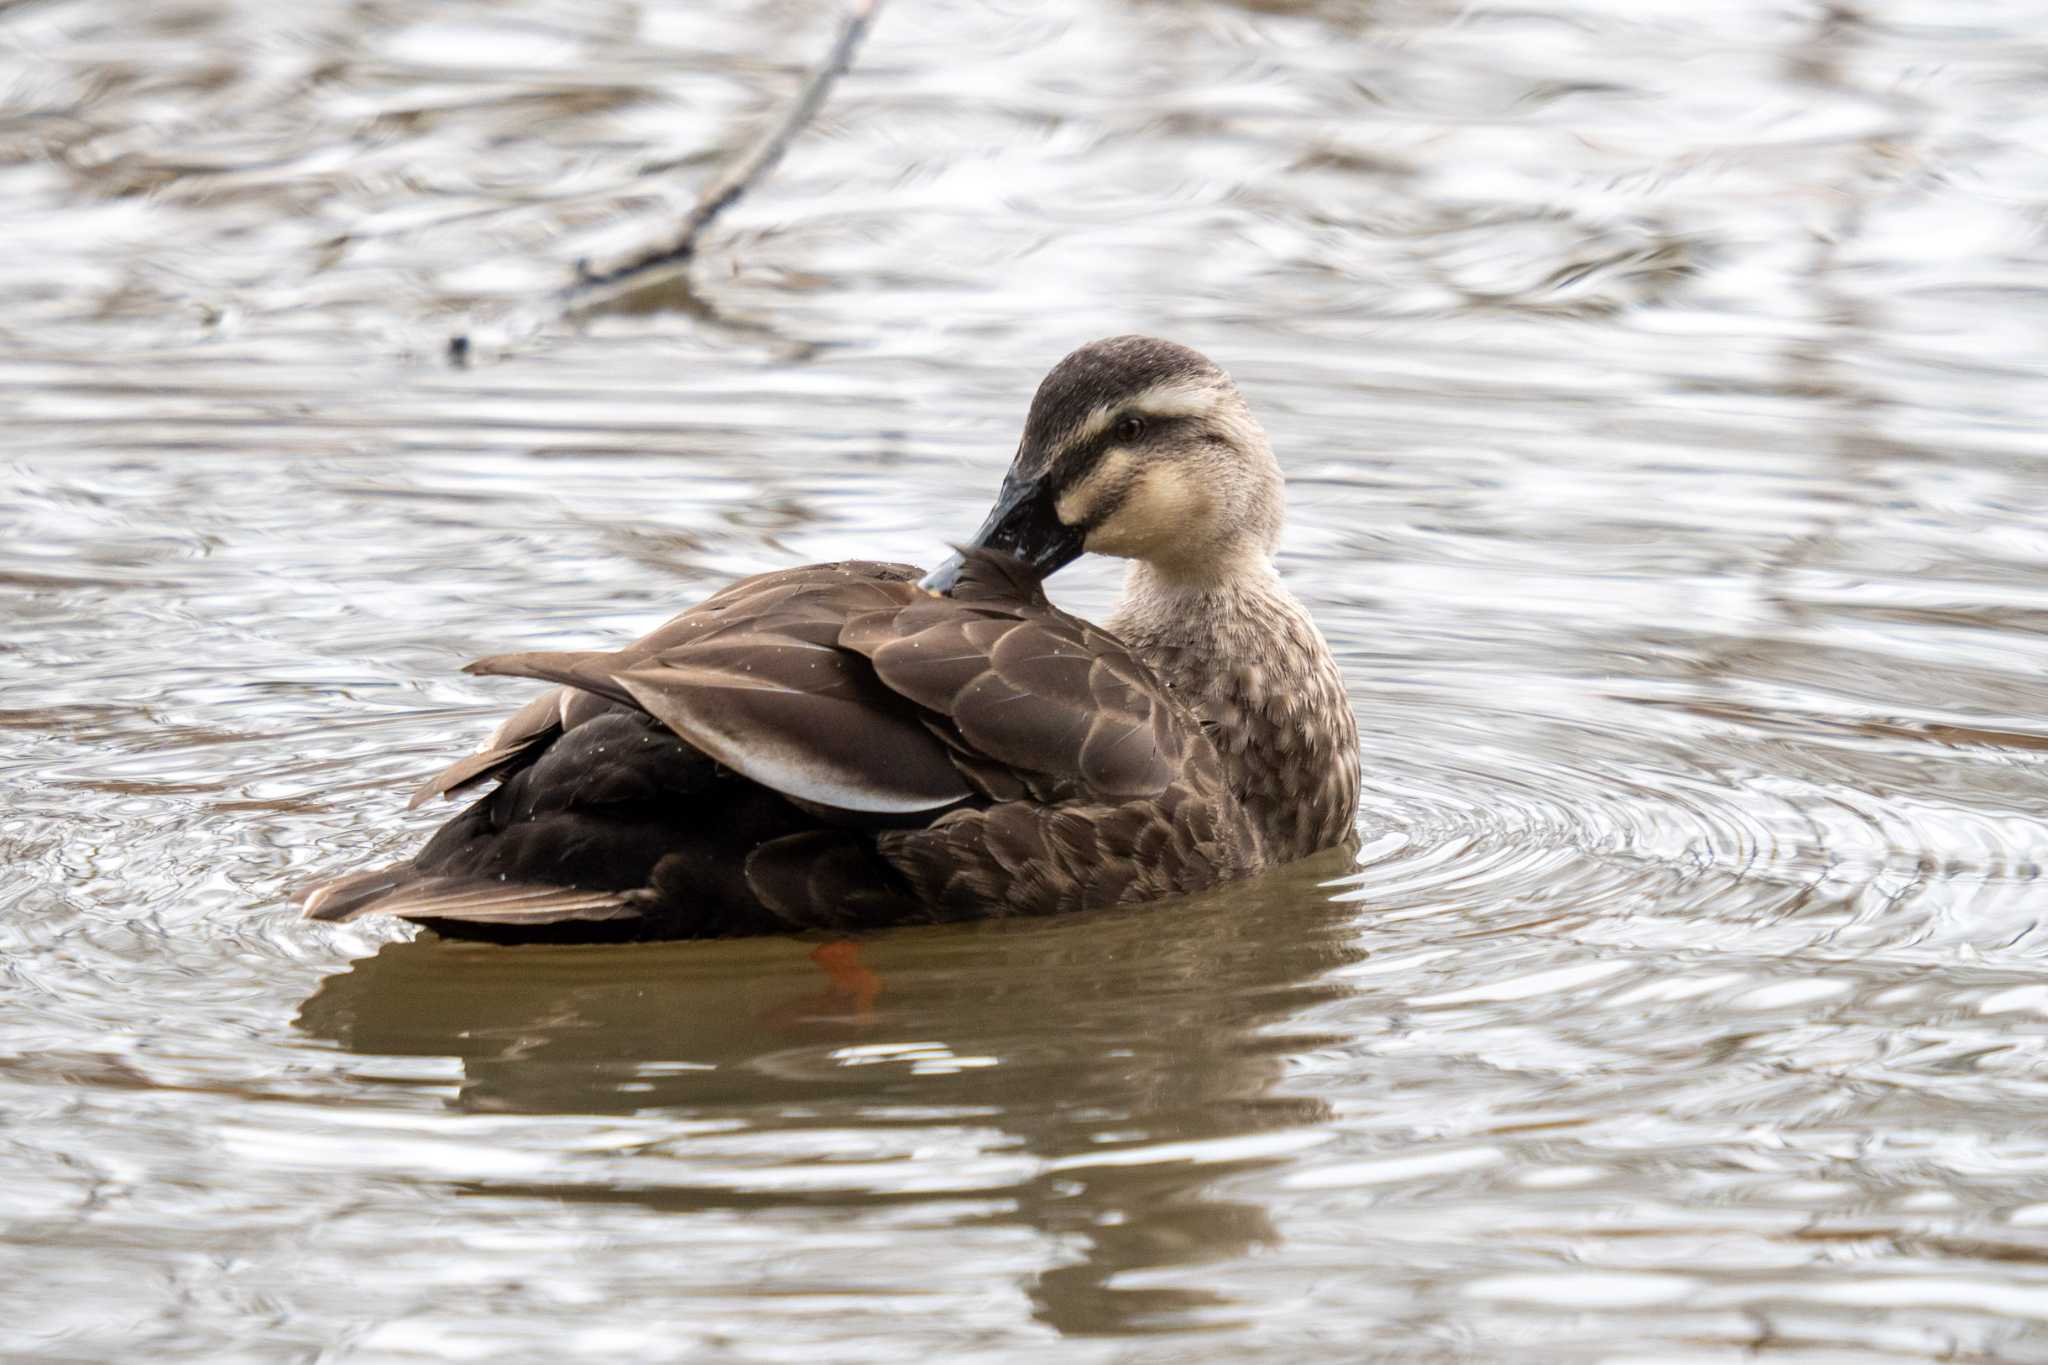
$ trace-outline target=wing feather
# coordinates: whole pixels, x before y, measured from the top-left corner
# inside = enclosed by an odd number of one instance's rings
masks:
[[[664,656],[659,664],[622,674],[618,681],[642,708],[726,767],[786,795],[840,809],[876,813],[899,813],[937,809],[963,800],[972,793],[937,741],[909,708],[835,659],[829,669],[799,679],[697,666],[682,649]]]
[[[396,915],[411,919],[446,919],[498,924],[541,924],[572,920],[609,920],[634,917],[641,912],[622,893],[457,876],[423,876],[407,866],[354,874],[313,889],[303,900],[305,917],[322,922],[346,922],[370,913]]]
[[[1118,800],[1159,795],[1178,772],[1194,722],[1174,707],[1156,678],[1114,637],[1050,606],[1032,583],[1020,585],[1010,564],[975,556],[964,573],[965,600],[921,598],[892,613],[880,609],[848,620],[836,639],[843,648],[868,656],[877,677],[894,691],[949,720],[967,752],[953,761],[986,796],[1009,799],[1017,784],[991,782],[990,763],[1055,780],[1026,783],[1038,791],[1065,784],[1071,794]]]
[[[620,652],[515,653],[479,659],[468,671],[539,678],[561,689],[517,712],[484,751],[456,763],[420,790],[417,801],[505,773],[578,722],[614,703],[641,709],[726,768],[800,801],[846,811],[893,815],[942,810],[980,793],[984,799],[1079,796],[1121,800],[1159,795],[1178,771],[1193,724],[1119,640],[1050,606],[1031,572],[998,556],[976,555],[952,597],[935,597],[914,587],[909,566],[866,564],[808,566],[741,579]]]
[[[973,794],[913,706],[877,682],[867,661],[839,647],[836,638],[851,616],[901,609],[909,599],[931,600],[907,583],[919,572],[911,566],[853,562],[777,571],[736,582],[626,648],[615,652],[528,652],[485,657],[467,666],[471,674],[531,677],[561,685],[559,704],[537,699],[518,715],[539,717],[553,704],[561,713],[552,730],[524,726],[517,746],[500,741],[455,765],[421,789],[420,801],[499,772],[531,748],[611,702],[642,710],[730,769],[792,797],[850,811],[894,814],[943,808]]]

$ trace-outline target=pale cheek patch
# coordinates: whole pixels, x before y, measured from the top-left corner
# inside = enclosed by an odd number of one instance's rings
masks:
[[[1098,509],[1131,479],[1135,458],[1129,450],[1117,449],[1105,454],[1085,477],[1062,492],[1055,503],[1055,512],[1061,523],[1068,526],[1084,525],[1093,519]]]
[[[1158,560],[1173,559],[1177,551],[1193,548],[1205,539],[1213,514],[1212,490],[1178,465],[1163,465],[1145,471],[1128,489],[1122,501],[1108,517],[1088,533],[1084,547],[1091,552]]]

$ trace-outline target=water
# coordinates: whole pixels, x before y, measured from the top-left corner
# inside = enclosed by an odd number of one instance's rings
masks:
[[[812,5],[50,3],[0,9],[0,416],[0,1343],[11,1360],[720,1360],[2048,1360],[2048,481],[2039,438],[2048,392],[2048,11],[2035,4],[1312,4],[891,6],[817,125],[708,240],[693,290],[529,336],[507,322],[571,268],[654,237],[790,90],[830,31]],[[926,560],[981,518],[1040,372],[1079,340],[1124,329],[1174,336],[1232,368],[1277,440],[1295,499],[1283,567],[1340,650],[1365,738],[1364,850],[1156,910],[883,934],[864,946],[873,989],[828,976],[799,941],[499,951],[296,921],[281,899],[308,877],[405,854],[441,815],[401,809],[411,782],[471,745],[529,686],[455,671],[478,653],[623,641],[736,573],[849,554]],[[1115,576],[1077,565],[1060,599],[1100,612]],[[440,363],[455,328],[487,338],[471,370]]]

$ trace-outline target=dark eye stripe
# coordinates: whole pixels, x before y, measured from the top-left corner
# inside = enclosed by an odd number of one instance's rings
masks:
[[[1167,416],[1145,413],[1131,413],[1120,417],[1108,427],[1084,443],[1063,451],[1048,468],[1047,475],[1054,487],[1063,491],[1084,476],[1108,450],[1130,440],[1121,430],[1125,421],[1134,416],[1144,422],[1144,436],[1150,438],[1173,426],[1191,420],[1183,416]]]

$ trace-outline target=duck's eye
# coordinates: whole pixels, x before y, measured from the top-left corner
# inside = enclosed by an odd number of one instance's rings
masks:
[[[1143,437],[1147,429],[1147,424],[1144,418],[1134,415],[1123,417],[1117,424],[1116,433],[1121,442],[1134,442]]]

